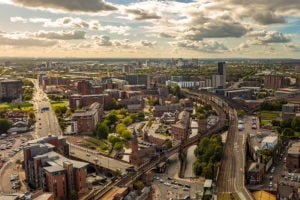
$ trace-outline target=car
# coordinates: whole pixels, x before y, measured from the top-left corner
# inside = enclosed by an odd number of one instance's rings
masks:
[[[273,183],[272,181],[269,183],[269,187],[273,187]]]
[[[189,188],[184,187],[183,190],[184,191],[189,191]]]
[[[174,180],[172,178],[168,177],[168,180]]]
[[[164,182],[163,179],[158,180],[161,182],[159,183],[163,183]]]

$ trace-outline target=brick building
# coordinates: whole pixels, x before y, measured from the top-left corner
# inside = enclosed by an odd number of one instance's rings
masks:
[[[53,193],[55,200],[65,200],[69,199],[74,195],[81,197],[85,194],[87,190],[86,183],[86,178],[87,174],[86,169],[88,163],[71,160],[56,152],[57,150],[62,148],[61,147],[60,141],[57,137],[51,136],[41,139],[32,141],[23,149],[24,157],[24,161],[26,181],[30,187],[34,189],[41,188],[45,191]]]
[[[266,77],[265,75],[264,82],[264,87],[270,89],[276,89],[286,87],[288,86],[290,82],[289,83],[289,79],[282,75],[267,75]]]
[[[72,132],[78,134],[93,134],[94,131],[97,124],[98,123],[99,123],[102,117],[103,113],[103,109],[102,105],[96,102],[95,102],[86,109],[84,110],[77,110],[73,113],[72,118]]]
[[[299,142],[292,144],[292,145],[288,150],[288,152],[286,160],[286,167],[290,170],[299,170],[300,168],[300,142]]]
[[[81,108],[90,106],[91,105],[96,102],[102,105],[103,105],[104,110],[105,109],[111,104],[112,100],[111,96],[107,95],[109,94],[98,94],[88,95],[84,95],[74,94],[76,95],[71,95],[71,97],[69,99],[69,105],[71,109]]]
[[[0,79],[0,102],[2,99],[12,100],[20,98],[21,100],[23,92],[22,88],[23,84],[22,81],[18,80],[4,79]]]
[[[259,184],[263,181],[265,172],[265,164],[261,163],[259,163],[253,162],[255,163],[251,163],[247,172],[247,182],[250,184]]]
[[[170,104],[172,105],[168,105],[156,106],[154,107],[153,112],[154,117],[160,117],[162,116],[164,112],[171,112],[182,111],[183,108],[182,108],[181,104]]]
[[[185,140],[188,135],[189,131],[190,123],[190,113],[186,111],[183,111],[179,113],[177,122],[171,126],[171,132],[174,138],[178,140]]]

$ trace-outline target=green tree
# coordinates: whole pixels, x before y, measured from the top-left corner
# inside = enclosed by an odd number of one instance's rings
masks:
[[[293,137],[295,132],[294,131],[293,129],[289,128],[285,128],[282,133],[282,135],[284,138],[288,138]]]
[[[116,133],[121,134],[122,134],[123,131],[127,130],[126,126],[124,125],[126,124],[120,123],[116,126],[115,132],[116,130]]]
[[[118,151],[122,150],[123,148],[123,143],[121,142],[116,142],[114,145],[114,149]]]
[[[121,121],[127,126],[133,122],[132,118],[130,116],[128,116],[126,117]]]
[[[144,187],[144,183],[141,181],[137,181],[133,184],[133,188],[136,190],[142,190]]]
[[[8,120],[4,119],[0,119],[0,133],[6,133],[9,128],[10,128],[11,124]]]
[[[96,134],[97,137],[103,139],[107,139],[108,133],[109,133],[109,129],[107,125],[106,124],[102,122],[103,123],[98,123],[95,130]]]
[[[202,173],[202,166],[200,160],[197,159],[193,164],[193,171],[196,176],[200,176]]]
[[[300,117],[294,117],[291,123],[291,127],[296,131],[300,131]]]
[[[132,139],[132,135],[131,131],[130,131],[126,129],[127,130],[125,130],[121,133],[121,137],[125,139],[125,140],[129,140],[131,137]]]
[[[108,141],[114,146],[116,143],[121,141],[122,140],[118,137],[112,134],[109,134],[108,137]]]

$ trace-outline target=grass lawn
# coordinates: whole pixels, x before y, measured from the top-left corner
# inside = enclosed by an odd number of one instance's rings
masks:
[[[32,104],[28,102],[23,102],[23,103],[7,104],[0,104],[0,110],[12,110],[16,111],[19,110],[28,111],[32,111],[33,109],[33,104]]]
[[[59,102],[51,102],[51,106],[55,109],[57,107],[68,107],[68,102],[66,101],[63,101]]]
[[[277,119],[277,117],[280,117],[280,113],[282,112],[279,111],[263,111],[258,114],[261,116],[262,120],[269,120],[271,121]]]
[[[109,145],[104,141],[93,137],[89,137],[83,141],[83,146],[85,146],[85,147],[90,149],[99,151],[99,152],[107,154],[109,151]]]

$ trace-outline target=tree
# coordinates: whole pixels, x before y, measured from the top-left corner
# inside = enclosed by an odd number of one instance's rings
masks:
[[[121,134],[122,134],[123,131],[127,130],[126,126],[124,125],[126,124],[120,123],[116,126],[115,132],[116,130],[116,133]]]
[[[193,171],[196,176],[200,176],[202,173],[202,166],[200,160],[197,159],[193,164]]]
[[[132,133],[127,129],[125,130],[121,133],[121,137],[125,139],[126,140],[130,140],[128,139],[132,138]]]
[[[121,142],[116,142],[114,145],[114,149],[118,151],[122,150],[123,148],[123,143]]]
[[[133,184],[133,188],[136,190],[142,190],[144,187],[144,183],[141,181],[137,181]]]
[[[122,121],[126,126],[127,126],[132,123],[133,120],[132,119],[130,116],[125,117]]]
[[[9,128],[10,128],[11,124],[8,120],[4,119],[0,119],[0,133],[6,133]]]
[[[294,136],[294,130],[290,128],[285,128],[282,133],[282,136],[286,138],[290,138],[290,137]]]
[[[109,126],[115,124],[118,120],[117,114],[115,110],[113,111],[107,116],[108,124]]]
[[[108,133],[109,133],[109,129],[107,125],[106,124],[102,122],[103,123],[98,123],[96,127],[96,131],[95,129],[96,135],[97,137],[103,139],[107,139]]]
[[[300,117],[294,117],[291,123],[291,127],[296,131],[300,131]]]
[[[109,134],[108,139],[108,140],[114,147],[115,143],[116,143],[121,141],[122,140],[118,137],[112,134]]]

